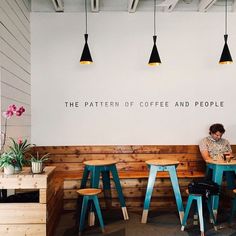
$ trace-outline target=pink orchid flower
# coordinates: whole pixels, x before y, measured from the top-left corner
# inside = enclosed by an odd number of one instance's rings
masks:
[[[22,114],[23,113],[19,110],[18,110],[15,112],[16,116],[21,116]]]
[[[3,116],[7,119],[11,118],[14,114],[15,113],[11,110],[7,110],[6,112],[3,112]]]
[[[20,113],[24,113],[25,112],[25,108],[22,106],[18,109],[22,112]]]
[[[25,112],[25,108],[22,106],[17,109],[17,108],[15,104],[11,104],[13,105],[9,105],[6,111],[2,113],[3,116],[6,120],[5,119],[4,131],[1,132],[1,140],[2,138],[0,153],[3,153],[4,149],[4,148],[6,141],[7,133],[6,135],[7,129],[7,120],[10,119],[15,114],[16,116],[20,116]],[[23,143],[22,142],[22,141],[23,140],[19,141],[19,144]]]
[[[12,112],[16,111],[17,108],[16,105],[12,104],[11,106],[10,104],[7,110],[12,111],[14,111]]]

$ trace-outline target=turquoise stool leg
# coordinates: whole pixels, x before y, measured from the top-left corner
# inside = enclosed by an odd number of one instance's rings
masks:
[[[235,175],[234,171],[226,171],[225,174],[226,179],[227,183],[227,189],[231,190],[235,189]]]
[[[204,235],[204,227],[203,212],[202,197],[203,196],[198,196],[197,199],[198,215],[199,217],[200,227],[201,235]]]
[[[231,212],[229,222],[231,224],[236,211],[236,197],[234,197],[232,201]]]
[[[109,171],[102,171],[101,174],[102,172],[102,176],[103,188],[104,194],[109,193],[110,193],[111,189],[110,180],[110,175]]]
[[[85,166],[84,169],[83,176],[81,182],[80,189],[82,189],[86,188],[86,186],[89,174],[89,170],[87,166]],[[78,197],[77,201],[77,205],[76,214],[77,214],[76,221],[76,227],[79,223],[80,210],[82,207],[82,203],[83,199],[84,198]]]
[[[127,210],[124,197],[123,195],[122,188],[120,182],[120,180],[118,174],[117,169],[115,165],[111,165],[109,168],[112,174],[113,178],[115,184],[119,199],[120,203],[122,207],[122,211],[124,219],[127,220],[129,219]]]
[[[150,168],[148,182],[145,198],[144,203],[144,207],[142,217],[141,223],[145,223],[147,222],[148,212],[150,204],[152,194],[155,181],[156,177],[157,170],[157,166],[155,166],[151,165]]]
[[[105,200],[107,208],[111,208],[112,207],[111,200],[111,188],[110,179],[110,175],[109,171],[104,171],[100,172],[102,173],[103,191]]]
[[[100,173],[100,168],[99,166],[95,167],[97,166],[90,166],[89,169],[91,173],[91,180],[90,182],[91,188],[97,188],[99,187]],[[89,226],[93,226],[95,224],[95,220],[94,209],[93,204],[91,208],[90,207],[89,218]]]
[[[217,230],[216,225],[216,220],[213,213],[211,201],[211,199],[210,197],[207,201],[207,205],[210,216],[210,220],[214,225],[214,229]]]
[[[197,201],[195,205],[194,203],[194,210],[193,221],[193,225],[198,225],[199,219],[198,212],[197,203]]]
[[[85,166],[84,169],[83,175],[80,188],[81,188],[81,189],[86,187],[87,182],[89,174],[89,171],[87,166]]]
[[[212,180],[220,186],[221,186],[223,174],[223,171],[222,166],[216,165],[215,164],[215,168],[213,170],[213,176]],[[216,220],[217,218],[217,212],[219,204],[219,195],[214,195],[211,197],[212,201],[212,205],[213,213]]]
[[[90,167],[91,177],[91,183],[90,181],[91,188],[97,188],[99,187],[100,173],[100,167],[92,166]]]
[[[103,233],[104,231],[104,225],[102,216],[100,207],[99,203],[98,198],[97,196],[93,196],[90,198],[92,198],[96,211],[99,221],[102,231]]]
[[[184,217],[183,217],[181,230],[184,231],[185,225],[186,227],[187,220],[189,213],[189,212],[191,208],[192,203],[194,199],[192,195],[189,195],[187,202],[187,204],[185,210]]]
[[[79,234],[81,234],[81,232],[82,232],[84,228],[84,224],[85,220],[86,212],[88,204],[89,198],[88,196],[84,196],[83,199],[82,205],[80,218],[79,229]]]
[[[168,169],[172,185],[174,192],[175,197],[178,210],[180,219],[180,222],[182,222],[183,217],[184,213],[184,209],[182,201],[181,193],[180,192],[178,180],[176,172],[176,170],[175,166],[168,166]]]

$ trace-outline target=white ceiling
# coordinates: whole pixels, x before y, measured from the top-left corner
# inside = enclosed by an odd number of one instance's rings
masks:
[[[215,12],[224,11],[225,7],[225,0],[156,0],[157,6],[157,11],[170,12],[174,11],[189,12],[193,11],[194,12],[198,11],[201,12]],[[93,12],[112,11],[118,11],[125,12],[134,13],[138,11],[153,11],[154,0],[87,0],[88,10]],[[83,12],[85,0],[31,0],[31,11],[36,12]],[[236,0],[227,0],[228,4],[228,12],[236,12]]]

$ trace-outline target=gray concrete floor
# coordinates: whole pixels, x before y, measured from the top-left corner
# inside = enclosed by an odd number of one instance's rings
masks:
[[[160,212],[152,211],[149,212],[148,220],[147,224],[140,224],[142,212],[129,212],[129,220],[127,221],[122,220],[122,215],[121,211],[115,210],[109,210],[103,211],[103,215],[105,226],[105,233],[102,233],[97,222],[95,226],[91,227],[86,226],[84,231],[82,235],[95,236],[103,235],[104,236],[152,236],[156,235],[161,236],[196,236],[200,235],[199,225],[193,225],[193,221],[192,219],[193,215],[192,212],[189,216],[188,223],[183,233],[180,229],[181,228],[178,216],[176,213],[169,213],[165,211]],[[229,215],[230,214],[222,212],[219,214],[218,225],[218,229],[219,230],[215,231],[212,224],[208,223],[209,216],[205,216],[205,236],[236,236],[236,216],[233,222],[230,226],[227,222]],[[77,228],[75,227],[76,221],[76,217],[74,212],[68,212],[63,214],[61,218],[58,226],[55,232],[55,236],[77,236]]]

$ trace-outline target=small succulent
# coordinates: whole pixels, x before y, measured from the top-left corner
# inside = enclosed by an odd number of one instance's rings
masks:
[[[39,152],[37,152],[36,155],[33,155],[29,153],[29,154],[31,157],[30,161],[33,162],[44,162],[48,160],[49,158],[47,157],[51,154],[49,153],[45,154],[40,157]]]
[[[12,152],[5,152],[1,154],[0,159],[0,167],[5,167],[10,165],[15,166],[16,162],[14,155]]]

